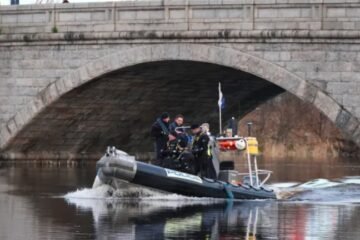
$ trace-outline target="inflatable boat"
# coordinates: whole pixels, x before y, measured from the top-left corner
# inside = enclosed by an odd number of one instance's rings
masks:
[[[96,187],[101,184],[107,184],[117,188],[120,182],[124,181],[166,192],[196,197],[218,198],[227,199],[277,199],[273,190],[267,189],[264,185],[270,176],[271,172],[257,169],[256,157],[252,161],[251,157],[255,152],[253,142],[253,138],[247,138],[232,137],[230,138],[222,138],[216,139],[216,146],[214,149],[214,158],[216,155],[215,151],[239,151],[247,149],[249,171],[246,173],[240,173],[231,168],[227,169],[220,168],[217,179],[210,179],[176,170],[153,165],[139,161],[136,161],[135,157],[113,147],[108,147],[106,154],[96,163],[97,175],[93,187]],[[262,181],[260,175],[266,175]],[[252,166],[255,168],[253,171]]]

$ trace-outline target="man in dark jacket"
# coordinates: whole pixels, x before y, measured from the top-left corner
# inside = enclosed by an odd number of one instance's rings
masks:
[[[184,133],[184,129],[178,127],[182,127],[184,122],[184,116],[180,114],[179,114],[175,116],[174,122],[173,122],[169,125],[170,133],[175,136],[179,136],[177,135],[180,134]]]
[[[173,140],[176,138],[171,134],[170,133],[169,128],[169,124],[170,118],[169,114],[165,112],[158,118],[152,126],[151,132],[151,136],[154,138],[155,142],[156,161],[153,163],[156,165],[162,166],[163,165],[164,153],[167,148],[167,144],[169,140]]]
[[[194,136],[194,140],[192,148],[192,152],[194,156],[198,166],[198,170],[200,171],[200,175],[203,177],[214,179],[216,178],[216,174],[212,164],[212,159],[211,150],[209,146],[209,143],[210,139],[208,135],[202,131],[200,126],[198,124],[194,124],[191,126],[191,130]]]
[[[176,137],[176,139],[186,146],[182,146],[185,147],[188,145],[189,141],[189,137],[186,133],[184,128],[180,128],[183,127],[184,120],[184,116],[180,114],[177,114],[173,122],[169,125],[170,134],[171,134]]]

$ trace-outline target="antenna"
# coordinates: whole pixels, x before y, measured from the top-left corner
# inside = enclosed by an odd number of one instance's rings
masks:
[[[252,124],[253,124],[251,121],[247,123],[248,129],[248,136],[250,137],[251,136]]]

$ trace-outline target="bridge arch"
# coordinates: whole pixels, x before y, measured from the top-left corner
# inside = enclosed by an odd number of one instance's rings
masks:
[[[117,70],[139,64],[144,63],[175,60],[201,62],[209,63],[223,66],[249,73],[272,83],[282,88],[303,100],[311,103],[354,140],[359,144],[360,142],[360,134],[356,134],[359,124],[359,120],[327,94],[323,91],[306,80],[297,75],[290,72],[284,68],[255,56],[230,48],[199,44],[156,44],[152,45],[135,47],[125,50],[94,60],[77,69],[70,72],[62,78],[50,84],[44,89],[30,102],[4,125],[0,131],[0,148],[5,148],[10,141],[38,114],[44,109],[65,94],[85,84],[98,77]]]

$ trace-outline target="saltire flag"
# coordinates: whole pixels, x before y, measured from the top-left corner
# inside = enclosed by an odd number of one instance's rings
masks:
[[[220,109],[224,109],[225,107],[225,97],[224,99],[223,94],[221,90],[221,84],[219,81],[219,96],[218,105]]]

